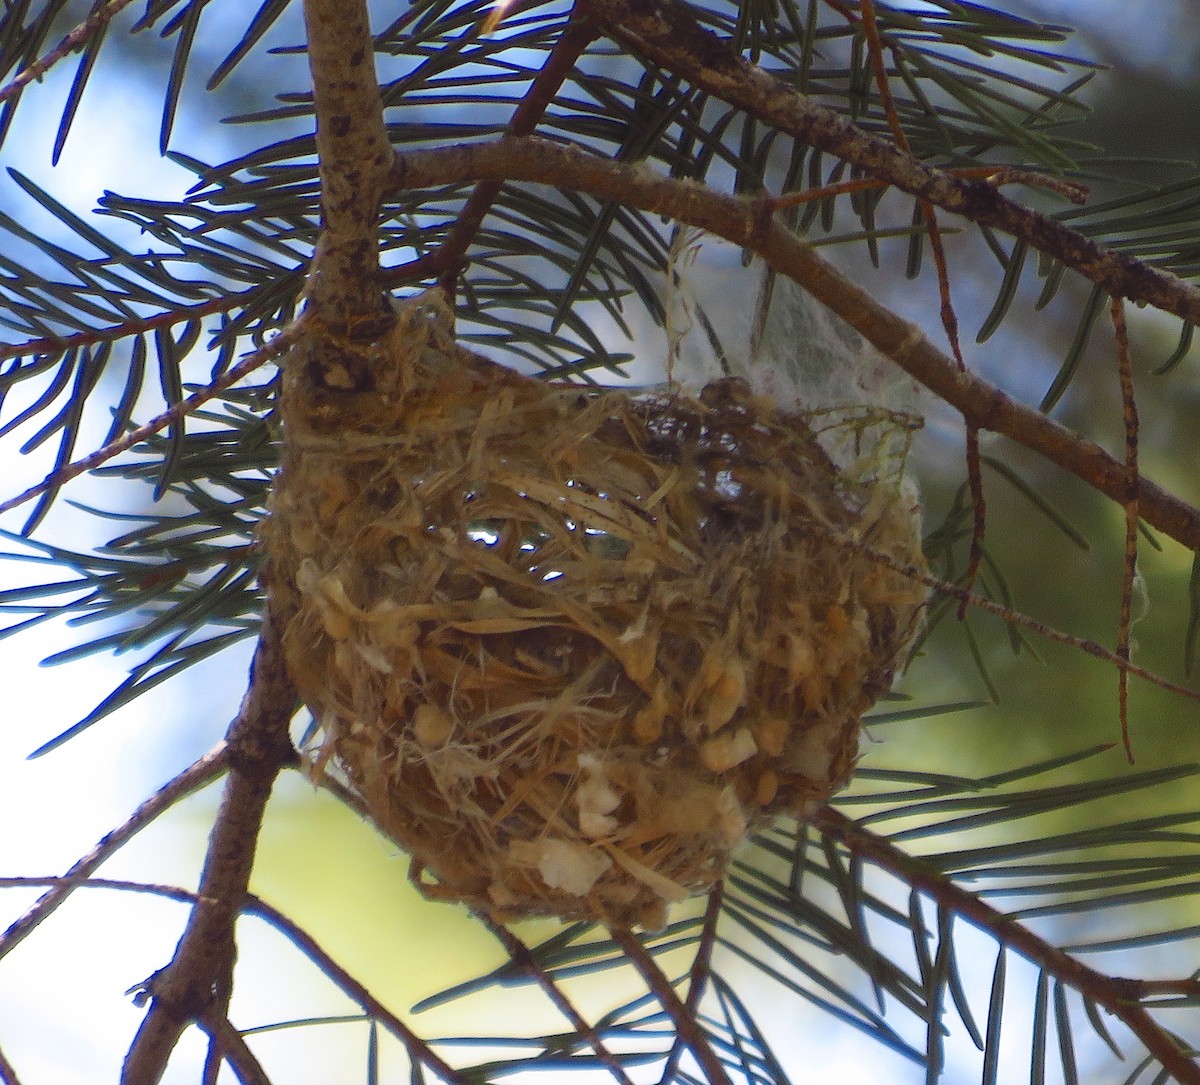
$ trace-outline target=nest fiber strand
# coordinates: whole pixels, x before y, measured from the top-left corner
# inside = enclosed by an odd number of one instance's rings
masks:
[[[317,768],[335,768],[360,796],[376,824],[411,854],[421,887],[504,918],[532,913],[659,926],[668,904],[711,886],[748,830],[782,814],[801,815],[847,782],[856,761],[860,715],[888,688],[917,627],[923,590],[838,541],[864,542],[905,564],[922,566],[913,502],[897,481],[857,481],[835,466],[801,416],[777,411],[736,380],[716,381],[697,398],[546,385],[496,366],[456,345],[441,307],[427,296],[405,305],[390,335],[369,349],[370,387],[341,390],[314,381],[310,342],[286,363],[283,408],[286,454],[268,527],[269,587],[291,671],[322,732]]]

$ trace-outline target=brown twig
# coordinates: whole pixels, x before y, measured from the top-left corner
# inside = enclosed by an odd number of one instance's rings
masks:
[[[612,926],[608,928],[610,935],[642,978],[671,1021],[677,1036],[690,1051],[708,1078],[709,1085],[730,1085],[728,1076],[708,1037],[704,1033],[695,1017],[679,997],[671,983],[639,939],[630,929]]]
[[[1114,294],[1150,305],[1200,325],[1200,287],[1090,240],[1057,221],[1010,200],[986,181],[963,180],[903,153],[890,141],[872,136],[832,109],[819,105],[777,77],[743,59],[728,42],[698,25],[687,6],[677,0],[579,0],[581,8],[593,14],[609,35],[634,52],[766,124],[844,160],[860,170],[947,211],[1008,233],[1058,260]]]
[[[982,179],[995,186],[1019,184],[1029,187],[1040,187],[1049,189],[1079,205],[1086,203],[1087,186],[1016,167],[979,166],[947,168],[947,172],[956,177]],[[859,177],[849,180],[830,184],[820,187],[787,192],[772,198],[772,209],[778,210],[840,195],[887,188],[887,182],[873,177]]]
[[[840,0],[825,0],[826,4],[835,11],[839,13],[849,23],[854,24],[858,19],[858,15],[844,3]]]
[[[178,774],[138,807],[125,822],[102,837],[90,851],[71,866],[64,877],[60,879],[0,936],[0,958],[2,958],[47,919],[93,871],[110,858],[135,836],[176,803],[193,794],[219,777],[227,766],[228,746],[223,742]]]
[[[400,1040],[414,1059],[426,1065],[449,1085],[468,1085],[467,1079],[447,1064],[401,1020],[330,956],[312,936],[283,913],[252,893],[245,893],[242,914],[259,917],[296,946],[327,978],[370,1016]],[[175,886],[106,878],[89,878],[79,883],[80,888],[103,889],[152,895],[197,906],[203,901],[200,894]],[[56,877],[0,877],[0,887],[57,886],[66,880]]]
[[[272,1085],[271,1079],[240,1033],[224,1014],[211,1014],[197,1022],[210,1038],[210,1049],[205,1068],[206,1076],[211,1065],[214,1084],[221,1062],[228,1063],[241,1085]]]
[[[709,892],[702,928],[701,937],[690,971],[688,991],[684,1006],[688,1014],[694,1021],[711,969],[711,962],[724,896],[724,880],[719,880]],[[677,1035],[668,1056],[659,1080],[659,1085],[668,1085],[675,1080],[675,1074],[683,1049],[681,1037]]]
[[[952,354],[960,370],[965,371],[966,365],[960,342],[958,320],[953,304],[945,247],[935,208],[929,200],[921,198],[917,202],[926,227],[936,271],[940,301],[940,315]],[[963,582],[968,589],[973,586],[983,559],[983,544],[986,528],[986,505],[982,476],[978,426],[965,418],[965,447],[968,484],[973,507],[973,523],[967,567]],[[874,0],[860,0],[862,28],[881,103],[897,148],[906,155],[911,155],[911,147],[895,106],[883,54],[883,44],[877,21]],[[958,608],[958,620],[964,620],[966,602]]]
[[[1090,189],[1083,183],[1014,166],[1005,166],[994,168],[989,166],[966,169],[953,169],[948,171],[957,176],[981,176],[990,184],[996,187],[1013,184],[1047,189],[1079,206],[1086,204]]]
[[[248,355],[219,378],[123,436],[51,473],[40,482],[12,497],[0,502],[0,514],[7,512],[98,467],[188,415],[290,347],[297,339],[306,321],[303,314],[263,347]]]
[[[1167,691],[1200,703],[1200,691],[1171,681],[1131,662],[1127,655],[1108,649],[1096,642],[1067,633],[1020,612],[977,594],[962,586],[924,572],[875,548],[829,531],[828,536],[836,545],[869,558],[873,561],[905,577],[958,600],[963,605],[986,611],[1010,624],[1017,625],[1047,639],[1079,650],[1126,673],[1140,678]],[[809,526],[815,533],[824,533],[825,529],[815,522]]]
[[[364,1010],[409,1047],[409,1052],[454,1083],[463,1080],[427,1048],[426,1044],[342,969],[303,928],[256,895],[247,893],[243,913],[260,918],[294,944],[336,985]],[[1101,975],[1118,997],[1131,1002],[1163,996],[1200,997],[1200,979],[1196,976],[1154,979]],[[77,883],[74,887],[152,895],[179,902],[195,904],[199,899],[196,893],[177,886],[91,876]],[[839,812],[825,806],[818,818],[830,813],[852,825],[863,835],[879,842],[902,858],[904,865],[898,868],[899,875],[907,881],[909,868],[920,869],[924,875],[931,876],[926,866]],[[0,876],[0,888],[63,887],[68,879],[56,876]],[[1082,968],[1086,972],[1094,972],[1060,950],[1051,950],[1071,962],[1072,974]],[[719,912],[720,900],[711,896],[707,913]],[[1041,938],[1027,928],[1021,928],[1025,938],[1038,942]],[[875,858],[848,845],[857,854],[868,859]],[[695,1009],[690,989],[686,1006]],[[938,876],[959,892],[964,892],[947,879]],[[1073,983],[1071,976],[1063,976],[1064,982]],[[691,974],[697,974],[694,960]],[[1008,920],[1007,926],[1018,926]]]
[[[572,13],[565,28],[555,43],[542,67],[514,111],[507,130],[508,135],[517,137],[532,135],[548,107],[584,51],[599,34],[591,19]],[[439,284],[449,297],[454,297],[457,280],[463,269],[466,253],[487,213],[501,189],[503,181],[478,182],[457,217],[449,235],[440,247],[430,255],[440,269]]]
[[[500,941],[511,960],[538,984],[549,998],[575,1029],[577,1033],[592,1049],[600,1062],[606,1066],[614,1079],[624,1085],[633,1085],[620,1062],[609,1050],[594,1028],[579,1012],[549,974],[537,961],[524,943],[503,926],[480,913],[478,917],[495,937]]]
[[[364,0],[304,0],[303,7],[312,80],[321,191],[321,233],[307,289],[308,298],[326,324],[342,332],[361,321],[377,319],[385,309],[378,281],[379,208],[393,152],[385,129],[367,6]]]
[[[322,973],[404,1044],[411,1058],[425,1065],[449,1085],[468,1085],[468,1079],[449,1065],[429,1047],[428,1043],[414,1032],[329,955],[315,939],[274,907],[254,896],[248,896],[246,911],[262,918],[283,934],[320,969]]]
[[[48,336],[16,343],[0,343],[0,360],[37,355],[50,355],[99,343],[111,342],[197,320],[238,307],[242,300],[242,294],[210,300],[196,305],[172,308],[153,317],[133,319],[104,327],[77,332],[66,336]]]
[[[0,1050],[0,1082],[3,1085],[21,1085],[20,1079],[11,1063],[7,1058],[2,1050]]]
[[[594,1029],[578,1012],[557,987],[549,975],[541,968],[525,946],[501,925],[494,922],[484,915],[479,915],[480,919],[502,943],[512,959],[538,983],[618,1080],[628,1081],[623,1068],[606,1048]],[[697,971],[702,957],[711,952],[712,942],[721,895],[719,885],[710,896],[706,924],[711,920],[712,932],[706,927],[696,959],[693,963],[692,981],[686,1006],[693,1010],[702,990],[702,983],[697,983]],[[317,785],[327,789],[361,816],[370,819],[370,813],[360,795],[329,774],[323,774]],[[668,1059],[668,1066],[678,1061],[680,1041],[678,1037]]]
[[[1184,978],[1149,979],[1116,977],[1110,977],[1110,982],[1129,999],[1140,1000],[1158,996],[1181,996],[1191,998],[1200,997],[1200,978],[1195,975]]]
[[[1129,337],[1122,298],[1113,297],[1110,302],[1110,315],[1114,327],[1117,364],[1121,393],[1125,446],[1125,531],[1122,586],[1116,652],[1127,661],[1131,654],[1132,601],[1137,571],[1139,506],[1138,418],[1134,388]],[[1118,671],[1120,716],[1123,741],[1127,758],[1132,765],[1134,760],[1128,724],[1128,669]]]
[[[987,933],[1000,944],[1073,987],[1121,1020],[1139,1039],[1166,1070],[1184,1085],[1200,1085],[1200,1066],[1180,1050],[1174,1040],[1135,999],[1138,988],[1127,985],[1140,983],[1111,977],[1092,969],[1041,938],[1028,928],[1016,923],[987,903],[881,837],[871,833],[834,808],[823,805],[810,821],[814,826],[854,854],[871,861]]]
[[[71,31],[52,49],[22,69],[10,82],[0,89],[0,103],[6,101],[30,83],[43,77],[49,69],[70,54],[84,47],[89,39],[130,3],[130,0],[110,0],[99,6],[81,23]]]
[[[779,274],[787,275],[854,328],[886,356],[980,429],[999,433],[1040,454],[1120,504],[1125,501],[1126,466],[1097,445],[1033,409],[1020,404],[988,382],[962,370],[911,323],[891,312],[821,257],[773,216],[770,199],[728,196],[691,181],[665,177],[644,166],[615,162],[581,150],[532,137],[397,154],[392,180],[395,188],[432,186],[485,178],[519,180],[560,186],[615,200],[700,228],[756,252]],[[1144,478],[1139,483],[1140,514],[1146,522],[1192,550],[1200,549],[1200,511]],[[1181,289],[1193,289],[1175,279]]]
[[[248,692],[227,736],[229,774],[210,838],[197,901],[170,963],[146,981],[142,991],[153,1000],[124,1061],[122,1085],[155,1085],[185,1026],[224,1006],[231,988],[235,954],[234,926],[245,902],[260,826],[273,783],[280,770],[296,758],[287,730],[298,696],[284,665],[282,650],[273,621],[266,615],[252,666]]]

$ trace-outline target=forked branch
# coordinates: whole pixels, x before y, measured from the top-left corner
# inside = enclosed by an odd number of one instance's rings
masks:
[[[1193,323],[1200,323],[1200,288],[1129,256],[1108,249],[1061,224],[1010,199],[987,182],[959,178],[904,153],[891,142],[869,134],[832,109],[821,106],[760,67],[744,60],[728,42],[699,26],[685,4],[675,0],[580,0],[580,7],[594,16],[610,36],[638,55],[772,127],[831,154],[905,192],[980,225],[1002,230],[1067,265],[1114,295],[1151,305]]]
[[[249,354],[219,377],[148,421],[96,450],[64,465],[24,491],[0,502],[0,514],[7,512],[88,472],[94,470],[122,453],[139,445],[150,437],[191,414],[224,391],[230,388],[293,345],[307,322],[302,314],[263,347]]]
[[[491,144],[393,155],[384,124],[366,5],[360,0],[305,0],[322,191],[322,230],[308,291],[309,318],[336,337],[376,337],[387,322],[378,270],[378,210],[387,190],[473,182],[481,185],[460,228],[465,246],[501,183],[515,179],[567,187],[694,225],[754,250],[777,271],[797,281],[908,373],[962,413],[970,428],[996,431],[1043,455],[1127,508],[1133,532],[1138,516],[1185,545],[1200,550],[1200,511],[1138,477],[1132,453],[1125,463],[969,373],[935,347],[917,328],[877,303],[775,219],[772,200],[734,197],[546,141],[510,138]],[[184,1028],[197,1021],[211,1033],[215,1052],[239,1062],[248,1081],[262,1071],[226,1017],[235,958],[234,929],[239,915],[254,910],[279,926],[279,915],[249,896],[248,884],[266,803],[279,771],[295,759],[287,729],[297,698],[270,618],[264,622],[247,697],[218,755],[190,770],[81,862],[0,939],[0,956],[33,928],[137,827],[190,787],[228,767],[229,777],[188,923],[171,962],[143,985],[151,1006],[125,1063],[125,1085],[157,1082]],[[1200,289],[1103,247],[1006,198],[989,182],[965,180],[925,165],[889,142],[875,138],[742,59],[726,42],[702,29],[678,0],[579,0],[578,12],[635,52],[781,131],[789,133],[928,203],[1010,233],[1080,272],[1109,291],[1200,323]],[[1121,1017],[1179,1082],[1200,1084],[1200,1070],[1148,1013],[1129,984],[1088,969],[896,849],[827,807],[816,818],[821,831],[990,931],[999,941],[1067,981]],[[628,930],[613,934],[673,1018],[678,1034],[715,1083],[727,1080],[723,1066],[695,1020],[720,898],[714,897],[686,1003]],[[514,132],[532,131],[565,71],[590,40],[592,24],[578,24],[514,119]],[[385,1012],[315,946],[292,932],[293,940],[370,1013],[387,1022]],[[448,1080],[462,1080],[397,1020],[391,1026],[425,1063]],[[559,1005],[604,1060],[617,1063],[568,1002]],[[233,382],[227,378],[150,425],[158,429]],[[154,431],[146,427],[78,464],[83,471]],[[533,970],[519,946],[500,934],[515,959]],[[59,472],[21,501],[71,477]],[[15,1072],[0,1053],[0,1079],[15,1081]],[[459,259],[451,245],[444,257],[449,272]],[[107,15],[122,5],[116,0],[97,9]],[[229,375],[246,375],[249,359]]]
[[[688,1048],[703,1070],[710,1085],[730,1085],[730,1079],[709,1038],[701,1027],[692,1007],[679,998],[672,983],[636,935],[627,928],[611,927],[608,932],[659,1002],[672,1023],[680,1043]]]

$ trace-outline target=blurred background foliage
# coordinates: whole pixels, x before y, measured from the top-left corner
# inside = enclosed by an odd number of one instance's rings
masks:
[[[507,959],[492,939],[459,910],[422,901],[406,882],[404,858],[326,795],[296,777],[284,778],[271,806],[253,887],[287,911],[384,1000],[403,1006],[500,965]],[[990,702],[957,713],[896,719],[870,726],[864,768],[982,777],[1119,739],[1115,675],[1110,668],[1057,644],[1013,652],[1008,630],[986,615],[969,618],[970,638],[951,618],[938,625],[898,692],[879,712],[959,702]],[[141,131],[116,133],[123,126],[101,104],[112,87],[134,99],[161,100],[162,88],[178,86],[185,98],[230,52],[229,32],[215,20],[195,35],[186,69],[150,34],[113,34],[95,75],[100,91],[84,98],[72,131],[64,138],[56,123],[71,81],[60,70],[39,91],[41,112],[29,109],[6,131],[5,161],[81,214],[98,198],[113,216],[97,225],[131,250],[168,243],[141,231],[150,194],[134,182],[122,196],[100,191],[109,180],[65,194],[46,165],[60,151],[64,162],[85,160],[98,139],[127,141],[138,161],[151,161],[157,141],[187,153],[174,159],[187,168],[254,155],[267,141],[304,140],[312,122],[301,99],[283,98],[282,87],[303,87],[303,58],[284,48],[260,65],[233,67],[215,90],[210,113],[242,119],[227,125],[198,124],[186,108],[157,132],[146,127],[153,110],[132,113]],[[1062,20],[1082,28],[1070,48],[1112,65],[1079,93],[1090,108],[1069,130],[1069,139],[1128,157],[1123,176],[1163,184],[1165,172],[1182,183],[1196,180],[1200,3],[1141,5],[1066,3],[1004,5],[1031,18]],[[1068,534],[995,469],[984,467],[989,503],[987,577],[998,595],[1002,577],[1013,606],[1099,642],[1112,643],[1119,610],[1122,512],[1075,480],[1012,446],[984,445],[1070,526]],[[174,560],[249,541],[271,457],[263,457],[272,433],[259,418],[268,403],[263,389],[239,392],[208,412],[209,424],[228,433],[229,447],[168,436],[152,442],[143,466],[106,470],[159,482],[163,500],[110,477],[68,491],[76,500],[111,511],[104,525],[61,506],[49,510],[39,537],[81,554],[113,536],[111,509],[131,519],[116,530],[137,532],[145,515],[178,514]],[[193,670],[193,655],[159,659],[171,668],[172,659],[190,660],[166,687],[148,695],[151,730],[136,732],[113,723],[121,745],[118,809],[135,800],[218,738],[244,685],[247,638],[254,623],[245,601],[253,596],[250,564],[234,562],[228,580],[217,580],[227,610],[208,611],[213,650],[234,647]],[[1034,310],[1043,281],[1027,274],[1012,302],[1008,317],[985,343],[971,343],[994,303],[999,274],[994,260],[965,234],[950,238],[949,261],[970,366],[1028,402],[1038,402],[1078,340],[1090,285],[1068,274],[1050,305]],[[1179,322],[1149,312],[1133,319],[1143,472],[1193,503],[1200,502],[1200,348],[1177,356]],[[295,167],[296,184],[279,186],[276,241],[253,232],[259,208],[247,216],[236,262],[238,287],[256,291],[254,314],[233,314],[220,330],[216,369],[230,363],[235,331],[265,330],[289,316],[305,260],[304,239],[288,234],[312,205],[311,169]],[[1187,656],[1191,559],[1176,543],[1144,538],[1140,547],[1150,611],[1134,630],[1138,663],[1176,680],[1191,669]],[[553,314],[541,311],[545,334],[526,367],[566,365],[585,347],[614,367],[627,356],[661,351],[652,322],[617,312],[601,283],[584,287],[584,317],[555,328]],[[313,970],[297,963],[271,936],[247,940],[239,1022],[347,1012]],[[104,870],[116,877],[193,882],[216,795],[211,789],[173,811]],[[1068,425],[1119,451],[1123,437],[1111,338],[1102,317],[1079,351],[1076,376],[1054,413]],[[1196,705],[1133,682],[1131,721],[1138,773],[1178,766],[1198,751]],[[902,236],[878,241],[879,271],[853,246],[836,246],[834,256],[882,300],[939,334],[935,283],[928,260],[915,283],[899,275],[910,241]],[[277,1033],[295,1069],[288,1081],[324,1080],[349,1052],[369,1065],[370,1031],[362,1022],[334,1023]],[[166,365],[155,375],[151,351],[99,374],[82,361],[71,379],[95,382],[97,403],[124,401],[131,416],[179,396],[185,382]],[[961,502],[962,451],[949,425],[934,417],[914,460],[931,531]],[[45,256],[45,239],[71,247],[59,213],[10,174],[0,187],[0,212],[12,236],[27,229],[30,252],[19,258],[51,280],[63,277]],[[823,1065],[845,1080],[920,1080],[923,1072],[886,1053],[865,1055],[851,1033],[841,1055],[826,1040],[827,1019],[814,1009],[796,1028]],[[6,757],[43,746],[84,715],[55,703],[61,671],[36,679],[4,669],[33,692],[26,714],[5,738]],[[82,998],[95,998],[96,975],[116,967],[133,984],[159,964],[120,932],[147,904],[103,914],[113,956],[83,954]],[[1097,824],[1097,804],[1065,804],[1036,815],[983,827],[968,839],[1011,840],[1081,831]],[[520,263],[493,266],[468,294],[490,315],[468,330],[482,343],[509,334],[501,301],[521,285]],[[1128,811],[1104,800],[1099,813],[1111,821],[1200,806],[1200,781],[1185,776],[1128,797]],[[534,1001],[507,989],[489,1003],[448,1006],[422,1017],[420,1028],[466,1030],[479,1013],[519,1014],[536,1029]],[[1034,921],[1055,942],[1126,933],[1128,913],[1109,916],[1087,908]],[[30,949],[5,993],[0,969],[0,1020],[29,1002],[35,974],[81,953],[67,937],[35,960]],[[1158,903],[1138,902],[1136,927],[1190,927],[1196,898],[1163,891]],[[131,627],[107,608],[98,627],[48,625],[56,652],[94,637],[96,628],[118,645]],[[1056,785],[1124,772],[1118,748],[1050,777]],[[65,795],[48,786],[19,800],[33,824],[61,817]],[[44,393],[48,379],[13,384],[0,421],[9,424]],[[43,447],[16,464],[11,440],[5,454],[6,474],[35,481],[54,454]],[[1179,962],[1153,947],[1119,968],[1128,974],[1173,973]],[[259,45],[294,46],[300,38],[298,8],[278,21]],[[132,608],[176,584],[133,577],[121,588]],[[945,1081],[973,1080],[973,1058],[950,1042]],[[872,808],[862,801],[889,783],[864,773],[850,792],[852,815]],[[986,999],[993,947],[977,948],[988,963],[970,962],[973,997]],[[158,288],[187,279],[189,254],[164,256]],[[76,453],[98,443],[111,419],[82,419]],[[44,571],[5,563],[13,585],[43,585]],[[49,1045],[63,1021],[35,1020],[26,1037]],[[212,179],[236,208],[249,195],[226,173]],[[397,246],[411,240],[410,208],[397,208],[393,221]],[[219,245],[200,231],[187,238],[214,266]],[[612,150],[621,128],[591,127],[585,135]],[[503,124],[506,110],[472,109],[471,123]],[[226,502],[224,532],[211,531],[212,496]],[[1133,1067],[1098,1069],[1084,1079],[1122,1081]],[[18,325],[34,295],[7,295]],[[163,174],[181,196],[189,182],[186,168]],[[185,378],[199,383],[214,368],[212,353]],[[641,272],[650,284],[654,239],[646,239]],[[1083,1061],[1096,1066],[1098,1041],[1082,1037]],[[632,348],[612,333],[625,318],[636,335]],[[880,220],[903,232],[905,213],[885,209]],[[82,1050],[110,1069],[121,1052]],[[182,359],[193,346],[186,334],[166,351]],[[611,79],[618,62],[597,62],[595,80]],[[36,436],[33,416],[13,431],[25,442]],[[1150,156],[1181,164],[1145,169],[1135,162]],[[220,292],[201,285],[185,298],[191,304]],[[828,226],[848,231],[861,226],[844,213]],[[513,209],[513,231],[531,236],[528,222]],[[216,487],[197,487],[188,481],[209,470]],[[212,457],[228,453],[231,469],[212,471]],[[108,741],[98,732],[82,740],[85,752]],[[25,902],[14,893],[2,901],[14,916]],[[553,936],[555,923],[531,927],[534,938]],[[140,363],[147,392],[127,378]],[[86,843],[103,827],[84,818]],[[19,533],[24,519],[0,519],[0,525]],[[75,1080],[89,1080],[85,1069],[67,1064]],[[11,587],[5,604],[27,604]],[[73,743],[47,756],[68,759]],[[31,552],[14,539],[4,549]]]

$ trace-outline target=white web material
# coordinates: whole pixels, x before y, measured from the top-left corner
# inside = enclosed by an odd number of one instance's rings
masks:
[[[917,413],[919,389],[915,382],[791,279],[771,273],[761,259],[744,266],[738,247],[691,231],[674,246],[671,283],[667,295],[668,333],[674,378],[687,385],[700,384],[727,374],[745,378],[758,394],[771,395],[786,409],[818,410],[868,405],[902,413]]]
[[[862,456],[863,423],[871,424],[883,458],[905,455],[912,428],[905,420],[917,423],[921,415],[921,389],[912,379],[794,281],[772,273],[760,259],[743,265],[740,248],[693,231],[681,232],[673,248],[666,301],[669,378],[693,390],[720,376],[744,377],[756,394],[770,396],[783,409],[810,412],[829,417],[828,430],[815,418],[813,427],[823,431],[829,451],[845,466]]]

